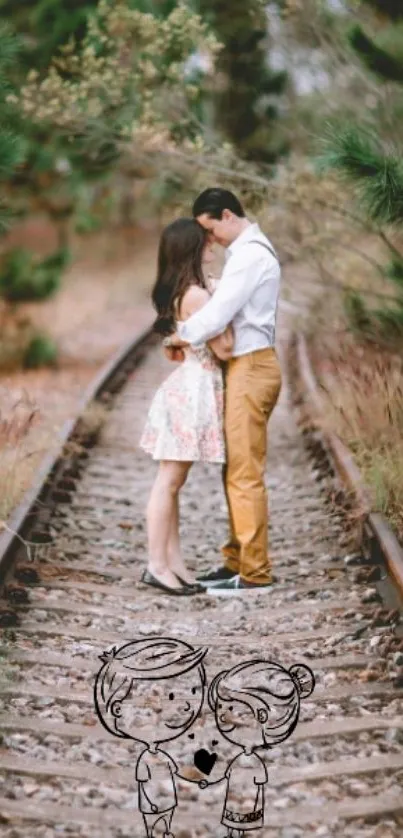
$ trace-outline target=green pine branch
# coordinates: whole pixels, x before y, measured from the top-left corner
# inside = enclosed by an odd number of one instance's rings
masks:
[[[351,328],[354,332],[366,335],[370,334],[372,330],[372,321],[366,305],[361,295],[356,290],[349,290],[344,297],[344,307],[347,318]]]
[[[2,73],[14,65],[21,52],[21,42],[16,36],[15,32],[12,27],[8,22],[3,20],[4,21],[0,21],[0,38],[1,42],[0,59],[0,69]]]
[[[72,34],[79,40],[84,36],[89,16],[97,6],[98,0],[71,0],[67,3],[62,0],[17,0],[0,0],[0,14],[9,20],[15,27],[17,32],[23,37],[23,47],[21,53],[21,60],[24,67],[46,68],[49,64],[52,57],[61,45],[67,42]]]
[[[359,202],[370,219],[381,224],[403,223],[403,162],[401,154],[384,151],[376,137],[359,127],[352,125],[343,128],[330,126],[328,136],[324,143],[324,151],[318,161],[322,169],[333,169],[354,185]]]
[[[370,71],[377,75],[381,79],[385,81],[393,81],[403,83],[403,62],[378,45],[368,37],[359,25],[355,25],[349,32],[348,37],[350,44]]]
[[[403,257],[399,259],[396,257],[389,262],[386,266],[384,270],[385,276],[393,282],[394,282],[400,294],[403,294]]]
[[[402,338],[403,336],[403,305],[398,305],[394,308],[390,308],[380,309],[373,312],[373,316],[379,325],[382,336],[391,343]]]
[[[375,11],[379,12],[393,20],[397,20],[403,18],[403,7],[402,0],[361,0],[362,3],[371,6]]]
[[[26,149],[26,145],[23,137],[17,135],[6,129],[4,129],[0,131],[0,181],[8,178],[13,171],[22,163],[25,157]]]

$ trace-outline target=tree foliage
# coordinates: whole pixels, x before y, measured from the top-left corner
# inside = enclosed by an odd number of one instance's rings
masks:
[[[11,220],[30,214],[47,213],[58,226],[61,247],[43,260],[22,249],[8,251],[4,247],[0,262],[0,295],[12,310],[19,302],[42,299],[56,291],[69,258],[68,245],[70,223],[77,206],[82,206],[82,188],[87,189],[92,179],[105,179],[116,174],[122,166],[132,177],[144,164],[144,160],[155,152],[184,146],[193,116],[190,106],[197,92],[187,76],[186,62],[199,46],[214,54],[217,43],[199,17],[184,3],[174,3],[169,0],[104,0],[97,2],[73,2],[69,5],[53,0],[24,1],[18,9],[0,0],[0,13],[9,13],[18,33],[0,19],[0,191],[2,209],[1,222],[5,233]],[[46,60],[60,43],[60,48],[47,69]],[[28,60],[34,62],[27,76],[25,67]],[[195,140],[196,130],[193,124],[191,139]]]
[[[5,306],[6,319],[20,302],[43,300],[56,291],[60,284],[62,274],[70,258],[66,223],[74,210],[75,195],[80,186],[81,173],[78,165],[69,161],[66,139],[49,126],[38,124],[20,110],[17,94],[26,71],[23,66],[27,56],[26,33],[17,34],[10,22],[0,19],[0,231],[3,236],[3,244],[0,262],[0,296]],[[26,249],[16,248],[8,250],[5,236],[13,223],[24,217],[38,212],[49,215],[59,231],[59,247],[45,258],[40,258]],[[29,329],[20,334],[21,342],[28,340],[26,347],[27,357],[31,355],[30,342],[34,339],[33,330]],[[36,353],[36,363],[49,361],[50,353]],[[50,345],[45,335],[40,338]],[[0,11],[6,11],[2,3]]]
[[[259,161],[272,162],[286,149],[286,143],[277,126],[278,112],[276,104],[278,98],[284,90],[287,82],[286,73],[273,71],[269,68],[267,19],[264,7],[259,0],[246,3],[242,0],[232,0],[230,13],[226,0],[198,0],[198,7],[201,13],[210,23],[223,47],[217,61],[217,81],[214,92],[216,122],[227,137],[246,158]]]
[[[403,47],[402,43],[403,29],[401,25],[391,27],[385,32],[379,34],[374,38],[369,37],[361,26],[357,24],[350,29],[349,40],[352,47],[367,67],[371,71],[384,82],[391,81],[403,83]],[[398,33],[394,32],[397,27]]]
[[[321,159],[322,166],[336,169],[342,177],[353,184],[361,206],[372,220],[381,224],[403,223],[403,160],[397,149],[393,152],[388,153],[374,130],[370,131],[354,124],[340,126],[335,129],[333,125],[329,130],[324,153]]]
[[[381,15],[395,21],[403,17],[403,10],[401,0],[361,0],[362,3],[369,6]]]
[[[22,61],[24,67],[44,69],[48,66],[52,57],[59,48],[73,35],[78,42],[82,39],[85,33],[89,16],[97,6],[97,0],[68,0],[68,4],[63,0],[17,0],[0,0],[0,15],[10,21],[22,38]]]
[[[20,110],[17,94],[20,88],[22,43],[9,24],[0,20],[0,191],[3,213],[1,219],[3,233],[7,230],[12,219],[21,217],[34,211],[45,212],[52,216],[57,223],[73,210],[73,196],[80,177],[78,170],[74,171],[67,158],[67,142],[48,126],[36,123]]]
[[[335,171],[345,180],[352,184],[360,212],[380,229],[393,225],[400,228],[403,224],[403,147],[400,134],[393,130],[393,120],[380,124],[374,119],[367,118],[365,122],[356,120],[333,122],[325,140],[325,150],[321,157],[321,164]],[[357,25],[349,32],[349,42],[366,68],[378,78],[380,84],[393,83],[397,86],[403,84],[403,68],[402,25],[399,20],[403,15],[401,4],[370,2],[385,16],[389,12],[389,20],[379,32],[374,20],[373,35],[365,33],[361,25]],[[357,297],[348,301],[348,311],[355,325],[370,322],[388,339],[403,338],[403,283],[402,272],[403,256],[394,245],[390,245],[392,259],[384,270],[384,275],[394,283],[396,299],[395,303],[368,311],[362,300],[358,302]],[[402,94],[399,90],[397,98]]]
[[[185,75],[186,61],[198,46],[215,52],[217,44],[200,17],[192,13],[185,3],[178,3],[166,19],[132,9],[130,0],[101,0],[96,13],[90,21],[79,53],[72,40],[62,48],[61,55],[53,59],[49,72],[43,78],[35,71],[31,72],[18,100],[23,112],[38,121],[50,123],[70,137],[91,147],[93,157],[104,144],[127,143],[140,133],[144,138],[148,128],[156,143],[174,139],[182,121],[188,118],[187,105],[197,91]]]
[[[0,135],[0,188],[3,192],[0,205],[0,230],[4,231],[7,227],[9,216],[8,208],[4,193],[4,186],[13,175],[25,159],[27,146],[18,113],[14,107],[9,104],[8,97],[13,93],[13,86],[10,80],[11,73],[18,61],[19,44],[10,26],[4,22],[0,22],[0,122],[1,126]]]

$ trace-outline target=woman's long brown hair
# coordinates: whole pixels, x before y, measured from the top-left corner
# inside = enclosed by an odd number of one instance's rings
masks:
[[[195,284],[203,288],[207,288],[202,269],[202,258],[203,250],[207,242],[207,233],[193,218],[180,218],[170,224],[163,230],[159,245],[157,278],[152,291],[152,301],[158,315],[154,328],[159,334],[168,335],[174,332],[176,315],[180,310],[180,306],[184,295],[190,285]]]

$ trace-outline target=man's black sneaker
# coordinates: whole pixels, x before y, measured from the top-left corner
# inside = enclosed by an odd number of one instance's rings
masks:
[[[266,584],[260,584],[250,583],[241,579],[239,575],[237,575],[230,579],[223,580],[208,587],[208,594],[217,596],[236,595],[246,591],[255,591],[258,593],[272,591],[273,587],[272,581]]]
[[[219,569],[197,577],[197,582],[205,587],[209,587],[234,578],[237,577],[237,574],[224,566]]]

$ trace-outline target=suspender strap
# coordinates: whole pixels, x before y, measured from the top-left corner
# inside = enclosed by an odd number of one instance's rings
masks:
[[[269,245],[262,242],[263,241],[256,240],[252,240],[248,243],[256,243],[264,247],[271,252],[271,253],[278,262],[278,258],[277,255],[273,249]]]

